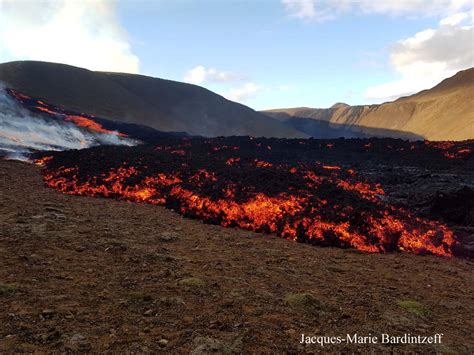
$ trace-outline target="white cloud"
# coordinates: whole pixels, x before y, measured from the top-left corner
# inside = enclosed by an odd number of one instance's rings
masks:
[[[382,1],[364,0],[354,1],[348,0],[345,2],[351,2],[363,12],[368,13],[395,15],[419,15],[423,16],[428,15],[443,15],[447,13],[451,13],[472,5],[472,0],[388,0]]]
[[[232,101],[240,102],[244,102],[250,99],[254,98],[264,90],[263,86],[250,81],[242,83],[245,79],[245,76],[237,75],[233,72],[227,71],[220,71],[214,68],[207,68],[202,65],[198,65],[186,73],[184,77],[184,81],[190,83],[198,85],[213,84],[218,84],[222,89],[217,91],[221,95]],[[277,90],[288,90],[289,88],[285,86],[280,86]],[[239,81],[242,84],[236,86]]]
[[[213,68],[206,68],[201,65],[199,65],[194,68],[188,71],[185,76],[184,79],[186,82],[199,85],[200,84],[211,82],[221,82],[219,83],[227,82],[240,79],[233,73],[229,72],[219,71]]]
[[[57,0],[30,1],[0,0],[0,61],[21,60],[29,59],[64,63],[87,68],[92,70],[115,71],[134,73],[139,73],[139,58],[133,54],[126,33],[119,23],[116,13],[115,0],[83,0],[79,1]]]
[[[282,0],[282,4],[284,5],[286,10],[290,16],[303,19],[313,19],[316,15],[315,1],[311,0]]]
[[[249,99],[256,97],[258,93],[259,93],[263,90],[262,86],[252,82],[248,82],[241,86],[229,89],[229,90],[221,95],[232,101],[243,102]]]
[[[427,29],[395,44],[391,50],[390,64],[399,76],[398,80],[367,88],[366,97],[372,101],[377,102],[394,99],[404,95],[408,95],[433,86],[445,78],[454,75],[457,71],[474,66],[473,0],[386,0],[382,1],[364,0],[280,0],[289,16],[303,20],[320,22],[330,20],[349,12],[360,14],[375,14],[395,16],[446,16],[439,21],[440,27],[435,29]],[[380,67],[379,61],[372,60],[364,64]]]
[[[468,19],[470,14],[468,13],[470,12],[460,12],[447,17],[442,19],[439,24],[442,25],[449,25],[454,26],[459,24],[466,19]],[[471,14],[471,19],[472,17],[472,12]]]
[[[471,23],[463,24],[463,20],[469,17],[459,15],[454,18],[451,16],[441,21],[441,26],[436,29],[428,29],[420,32],[409,38],[397,42],[391,50],[390,63],[399,76],[398,80],[393,81],[371,87],[366,90],[366,97],[375,102],[394,99],[401,96],[408,95],[432,87],[447,77],[454,75],[457,71],[474,66],[474,27]]]
[[[219,93],[223,96],[230,100],[243,103],[251,99],[253,99],[262,94],[271,94],[279,92],[287,92],[295,89],[294,86],[285,84],[283,85],[263,85],[252,82],[248,82],[238,87],[233,87],[226,91]]]
[[[434,16],[439,15],[452,14],[468,7],[472,7],[472,0],[384,0],[382,1],[374,0],[280,0],[289,16],[305,20],[312,20],[320,22],[335,19],[338,15],[349,12],[368,14],[403,15],[418,16]]]
[[[281,1],[284,6],[286,11],[290,17],[306,20],[315,20],[320,22],[332,19],[335,17],[334,10],[336,10],[334,6],[336,4],[324,4],[319,5],[317,0],[283,0]]]

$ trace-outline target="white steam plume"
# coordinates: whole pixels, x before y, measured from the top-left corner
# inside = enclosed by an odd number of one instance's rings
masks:
[[[106,133],[94,132],[84,127],[78,127],[72,122],[67,121],[33,113],[24,108],[6,93],[0,83],[0,151],[9,158],[24,159],[24,155],[35,150],[57,150],[80,149],[102,144],[125,145],[131,146],[137,144],[137,141],[110,133]]]

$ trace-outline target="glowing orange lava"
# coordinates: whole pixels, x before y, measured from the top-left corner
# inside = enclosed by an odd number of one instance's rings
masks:
[[[92,120],[82,116],[72,115],[67,115],[63,118],[67,121],[70,121],[75,123],[76,125],[80,127],[84,127],[97,132],[102,133],[113,134],[121,136],[125,136],[127,135],[121,133],[105,129],[99,124]]]
[[[405,251],[420,254],[451,256],[456,243],[453,232],[443,224],[418,217],[401,208],[396,208],[384,202],[379,196],[386,194],[380,185],[369,182],[358,176],[353,169],[347,170],[337,166],[315,164],[312,168],[302,164],[298,167],[273,164],[260,159],[243,159],[239,157],[220,157],[220,153],[207,159],[202,153],[200,160],[205,167],[194,168],[192,154],[187,153],[178,159],[190,159],[179,164],[169,159],[177,149],[161,149],[143,148],[147,153],[117,167],[103,170],[102,164],[97,166],[102,172],[96,175],[89,175],[83,169],[90,167],[86,160],[78,165],[51,167],[58,163],[50,159],[40,161],[47,166],[44,172],[44,179],[47,185],[67,194],[91,196],[100,196],[166,206],[184,215],[227,227],[238,227],[259,232],[273,233],[290,240],[302,241],[314,244],[358,249],[367,252]],[[265,181],[251,180],[261,167],[272,170]],[[231,179],[244,168],[245,184],[240,179]],[[211,147],[210,151],[217,152],[227,148]],[[256,185],[250,181],[257,181]]]
[[[28,102],[33,105],[34,109],[53,116],[57,118],[61,118],[67,121],[73,122],[75,124],[79,127],[83,127],[96,132],[101,133],[111,134],[123,137],[128,137],[125,134],[118,132],[106,129],[100,124],[94,121],[90,115],[75,115],[68,114],[63,110],[48,104],[41,100],[34,99],[17,91],[13,89],[8,89],[7,92],[13,97],[17,100],[23,103]]]

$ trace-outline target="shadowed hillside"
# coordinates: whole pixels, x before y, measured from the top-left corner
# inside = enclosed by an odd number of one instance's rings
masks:
[[[351,106],[340,102],[327,109],[302,108],[276,109],[259,113],[245,106],[228,100],[208,90],[196,85],[132,74],[97,72],[62,64],[30,61],[20,61],[0,64],[0,80],[11,87],[29,95],[43,98],[53,104],[72,110],[91,114],[121,122],[144,125],[163,131],[185,132],[196,135],[213,136],[247,135],[273,137],[303,137],[330,138],[345,137],[349,138],[388,137],[409,139],[450,140],[472,139],[474,135],[474,108],[472,101],[474,94],[474,68],[462,71],[431,89],[381,105]]]
[[[162,131],[184,131],[192,134],[208,136],[229,135],[246,135],[276,137],[303,137],[307,135],[240,104],[228,100],[208,90],[198,86],[139,75],[114,73],[97,72],[62,64],[31,61],[20,61],[0,64],[0,79],[10,87],[32,96],[43,98],[53,104],[73,110],[128,123],[146,125]]]
[[[446,79],[431,89],[422,91],[417,94],[379,105],[353,106],[339,103],[327,109],[301,108],[280,109],[265,111],[264,113],[308,134],[318,137],[334,137],[338,136],[351,137],[384,136],[399,138],[425,138],[431,140],[459,140],[472,139],[474,135],[474,106],[472,102],[474,95],[474,67],[460,72],[450,78]]]

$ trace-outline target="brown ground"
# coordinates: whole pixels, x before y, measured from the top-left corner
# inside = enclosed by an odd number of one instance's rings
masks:
[[[196,354],[208,351],[246,353],[295,353],[332,351],[403,350],[449,353],[472,353],[474,349],[474,294],[473,261],[401,254],[369,255],[350,250],[314,247],[243,231],[202,224],[198,221],[185,219],[165,208],[103,199],[67,196],[43,187],[38,168],[24,163],[0,161],[0,353],[24,351],[118,351],[182,353],[192,351]],[[406,333],[425,335],[444,333],[442,345],[343,345],[321,347],[316,344],[305,346],[298,344],[302,334],[334,336],[357,333],[363,335],[387,333],[394,335]],[[294,302],[285,301],[288,294],[309,293]],[[404,301],[418,301],[414,304],[399,303]]]

